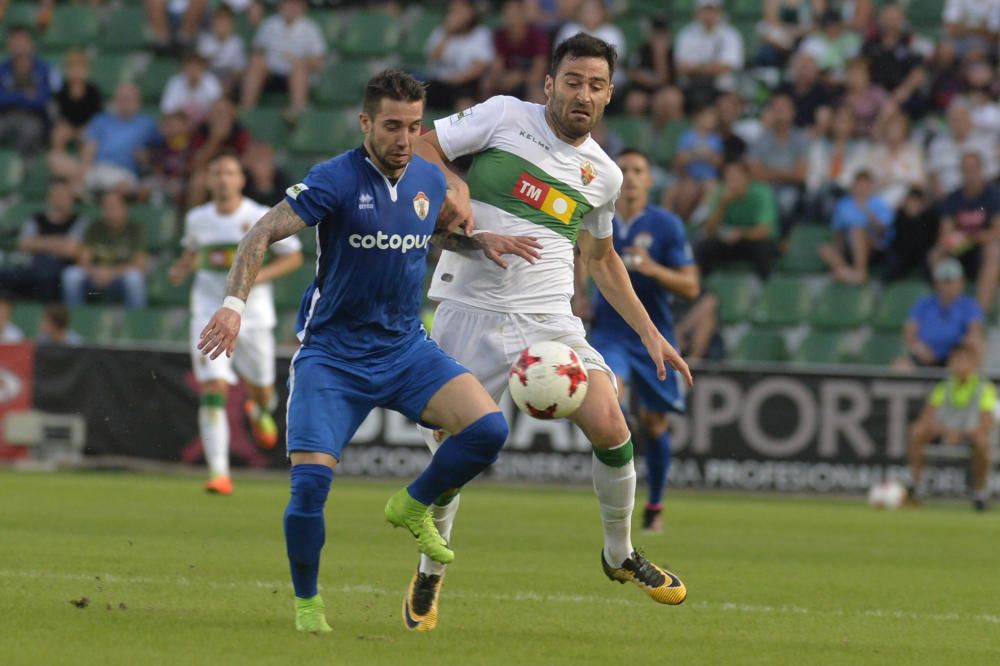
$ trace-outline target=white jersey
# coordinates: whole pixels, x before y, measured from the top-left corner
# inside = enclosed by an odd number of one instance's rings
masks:
[[[433,277],[428,297],[441,301],[454,301],[486,310],[515,313],[571,314],[570,300],[573,294],[574,245],[581,226],[597,239],[611,236],[616,201],[623,179],[620,169],[590,136],[577,148],[559,139],[545,121],[545,107],[506,96],[498,96],[435,123],[438,140],[448,160],[475,153],[475,158],[468,179],[476,228],[501,234],[536,237],[543,246],[540,259],[533,265],[517,257],[507,257],[508,269],[501,269],[480,253],[443,252]]]
[[[187,212],[182,245],[186,248],[198,252],[200,261],[193,285],[191,299],[192,318],[196,322],[207,322],[224,301],[226,280],[239,243],[249,230],[270,209],[244,197],[238,209],[229,215],[220,213],[212,201],[196,207]],[[249,294],[242,318],[242,326],[249,329],[275,327],[276,320],[271,283],[265,283],[253,287]],[[292,236],[270,245],[269,251],[279,255],[287,255],[301,250],[301,244],[297,237]]]

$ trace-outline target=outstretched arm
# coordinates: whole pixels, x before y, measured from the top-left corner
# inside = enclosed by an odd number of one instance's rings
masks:
[[[228,356],[232,355],[239,332],[243,307],[262,265],[264,253],[269,245],[296,233],[306,226],[305,222],[298,216],[287,202],[283,200],[266,213],[241,240],[227,279],[226,296],[223,306],[215,313],[202,331],[198,347],[202,354],[214,359],[225,352]]]
[[[639,336],[656,366],[660,381],[666,379],[665,362],[682,374],[689,386],[693,385],[693,380],[687,364],[669,342],[659,333],[634,290],[626,268],[613,246],[611,238],[596,239],[586,231],[581,231],[578,240],[581,256],[585,262],[596,285],[606,299]]]
[[[506,269],[508,264],[502,257],[506,255],[516,255],[533,265],[540,256],[539,250],[544,246],[534,237],[501,235],[490,232],[481,231],[469,236],[458,233],[450,233],[440,228],[431,236],[431,243],[443,250],[458,252],[483,252],[485,256],[502,268]]]

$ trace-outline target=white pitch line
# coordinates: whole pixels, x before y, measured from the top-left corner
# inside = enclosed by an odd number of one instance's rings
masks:
[[[685,603],[683,608],[756,614],[807,615],[898,619],[965,622],[972,621],[1000,626],[1000,615],[980,613],[974,614],[952,612],[946,613],[927,613],[889,609],[846,610],[842,609],[816,609],[792,605],[766,605],[729,602],[694,601]],[[229,589],[252,588],[278,590],[287,590],[291,587],[287,581],[246,580],[221,582],[197,580],[182,576],[172,577],[122,576],[114,574],[83,574],[53,573],[34,570],[0,570],[0,578],[55,579],[66,581],[134,585],[163,585],[181,587],[197,587],[213,589]],[[593,595],[547,594],[525,591],[501,594],[454,591],[449,591],[447,597],[480,601],[546,603],[586,603],[649,607],[649,602],[625,599],[610,599]],[[400,594],[402,589],[391,590],[364,584],[344,584],[337,586],[320,586],[321,590],[332,593],[395,596]]]

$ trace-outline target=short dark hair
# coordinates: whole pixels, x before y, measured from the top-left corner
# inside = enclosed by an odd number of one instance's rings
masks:
[[[618,56],[617,52],[614,46],[602,40],[582,32],[578,33],[560,43],[556,48],[552,55],[550,74],[554,77],[563,59],[568,58],[582,58],[586,57],[601,58],[607,62],[609,70],[609,77],[613,77]]]
[[[43,311],[43,316],[49,319],[53,326],[60,330],[64,330],[68,328],[70,320],[70,311],[64,304],[53,304],[46,307]]]
[[[866,180],[870,182],[874,182],[874,177],[871,171],[867,169],[863,168],[856,172],[851,182],[856,182],[860,180]]]
[[[387,98],[398,101],[411,102],[426,102],[426,85],[400,69],[387,69],[373,76],[366,84],[363,99],[363,109],[370,117],[374,118],[379,108],[382,99]]]
[[[651,165],[651,161],[648,154],[640,149],[633,147],[626,147],[617,154],[616,159],[617,160],[630,155],[635,155],[644,159],[647,163]]]

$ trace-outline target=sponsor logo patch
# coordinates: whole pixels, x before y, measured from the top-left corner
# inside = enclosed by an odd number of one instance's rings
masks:
[[[450,125],[455,125],[467,118],[473,114],[473,109],[469,108],[452,115],[449,119]]]
[[[411,250],[426,248],[431,235],[420,235],[408,234],[404,235],[394,234],[387,234],[379,231],[375,234],[353,234],[348,237],[348,243],[352,248],[386,250],[399,251],[404,254]]]
[[[298,183],[291,186],[286,189],[286,194],[294,200],[297,200],[298,195],[305,191],[306,191],[310,188],[303,183]]]
[[[358,199],[358,210],[374,210],[375,206],[374,202],[374,198],[371,194],[367,193],[362,193]]]
[[[515,184],[512,193],[516,198],[566,224],[570,223],[577,204],[572,198],[547,184],[522,171]]]

